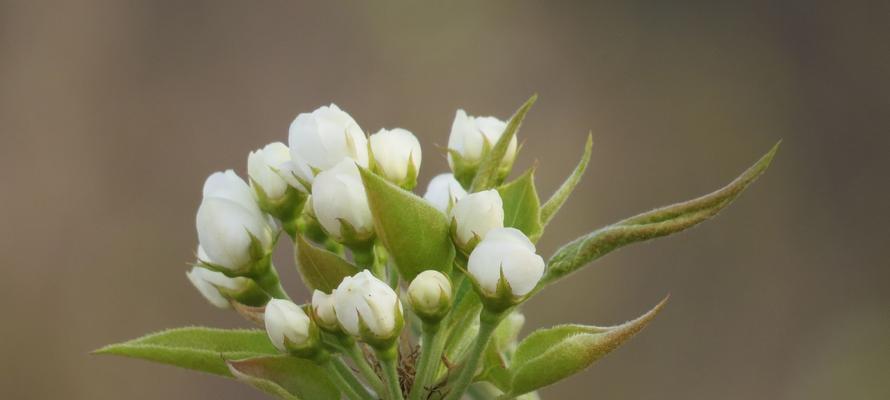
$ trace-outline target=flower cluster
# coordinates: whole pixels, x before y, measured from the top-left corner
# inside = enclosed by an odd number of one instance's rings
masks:
[[[196,217],[197,259],[187,276],[198,292],[216,307],[233,310],[264,327],[266,331],[174,330],[106,348],[100,351],[134,356],[231,376],[281,398],[418,400],[430,398],[459,399],[474,385],[474,398],[537,398],[536,390],[579,372],[635,334],[651,320],[662,304],[634,321],[608,328],[570,324],[539,330],[520,341],[518,335],[524,319],[519,307],[542,289],[620,246],[682,231],[713,216],[733,200],[766,169],[776,148],[730,185],[711,194],[628,218],[567,243],[545,262],[534,245],[579,182],[590,160],[591,138],[576,169],[550,198],[542,203],[534,184],[534,168],[507,182],[519,150],[517,132],[535,96],[506,121],[493,117],[474,117],[459,109],[452,124],[446,155],[451,171],[431,178],[422,196],[414,195],[423,156],[419,140],[406,128],[382,129],[369,136],[350,115],[333,104],[296,116],[289,128],[288,144],[274,142],[248,154],[246,182],[232,170],[213,173],[206,179]],[[293,240],[297,270],[311,293],[311,302],[296,304],[283,287],[271,256],[282,236]]]

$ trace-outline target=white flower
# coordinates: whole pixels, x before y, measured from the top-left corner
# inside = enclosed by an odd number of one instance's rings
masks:
[[[312,206],[319,222],[328,233],[340,241],[344,239],[353,240],[366,240],[373,235],[373,220],[360,174],[354,161],[350,159],[345,159],[332,168],[321,173],[317,176],[312,188]],[[356,232],[357,238],[344,238],[344,234],[341,230],[341,221],[349,223]]]
[[[272,299],[266,304],[264,315],[265,327],[269,338],[273,345],[282,352],[286,352],[304,347],[310,343],[312,338],[312,323],[310,319],[302,309],[291,301],[279,299]]]
[[[410,284],[407,292],[409,301],[411,306],[419,316],[436,320],[440,319],[448,310],[451,304],[452,294],[452,286],[450,281],[447,276],[436,270],[426,270],[417,275]]]
[[[199,260],[216,266],[235,271],[243,272],[250,268],[253,261],[251,254],[252,235],[264,250],[270,251],[274,240],[274,223],[259,208],[251,190],[246,183],[231,170],[212,174],[205,182],[203,192],[203,199],[196,216],[196,225],[199,242],[207,258]]]
[[[264,148],[251,152],[248,157],[248,174],[253,184],[259,186],[267,199],[274,201],[283,198],[289,185],[287,181],[278,172],[282,165],[289,163],[291,159],[290,152],[287,146],[279,142],[267,144]],[[296,187],[304,191],[301,185]]]
[[[376,166],[376,170],[388,180],[401,186],[411,185],[415,182],[421,163],[421,148],[418,140],[411,132],[400,128],[390,130],[382,129],[370,137],[370,143],[372,158]]]
[[[214,306],[223,309],[232,308],[229,300],[221,291],[221,289],[233,292],[239,292],[245,290],[251,285],[251,279],[242,277],[230,278],[219,272],[196,266],[186,273],[188,279],[203,296]],[[203,252],[199,247],[199,254]]]
[[[506,129],[506,123],[494,117],[476,117],[468,116],[464,110],[459,109],[456,113],[449,138],[448,145],[449,150],[457,152],[466,163],[473,164],[477,163],[481,160],[486,144],[493,147]],[[517,149],[517,139],[514,135],[510,142],[501,164],[503,166],[512,165]],[[453,158],[450,153],[448,159],[451,169],[456,168]]]
[[[292,171],[308,183],[313,181],[313,172],[323,171],[333,167],[345,158],[350,158],[363,167],[368,167],[368,143],[364,133],[354,119],[332,103],[330,106],[323,106],[310,113],[300,113],[289,127],[289,143],[292,160]]]
[[[471,275],[481,287],[486,296],[495,296],[499,280],[502,272],[512,291],[513,296],[518,297],[524,296],[533,290],[543,275],[545,264],[542,258],[536,252],[535,246],[531,242],[522,232],[513,228],[499,228],[491,230],[472,252],[468,261],[468,270]]]
[[[442,212],[448,214],[451,207],[468,194],[466,191],[455,178],[453,174],[448,173],[435,176],[429,183],[426,192],[422,197]]]
[[[335,330],[339,327],[335,309],[335,291],[331,294],[327,294],[319,290],[314,290],[312,297],[312,309],[317,321],[319,325],[329,330]]]
[[[345,278],[336,289],[335,295],[335,309],[337,318],[343,330],[353,336],[362,337],[360,318],[373,336],[373,339],[385,340],[397,337],[402,327],[403,322],[401,314],[402,306],[395,292],[389,286],[372,275],[367,269],[353,276]],[[363,337],[366,341],[371,338]]]
[[[468,194],[457,202],[452,209],[453,227],[453,237],[457,245],[465,252],[469,252],[478,240],[483,240],[491,229],[503,227],[504,214],[502,198],[495,189]]]

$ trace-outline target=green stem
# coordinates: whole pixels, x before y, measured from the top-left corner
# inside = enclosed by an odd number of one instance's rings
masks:
[[[338,387],[346,396],[348,398],[352,400],[371,400],[372,398],[368,397],[364,397],[357,393],[347,380],[344,375],[340,373],[333,362],[327,361],[322,365],[329,371],[329,376],[334,379]]]
[[[271,296],[278,299],[290,299],[289,297],[281,285],[280,280],[275,267],[270,264],[267,270],[253,278],[258,285]]]
[[[377,355],[382,367],[388,389],[389,400],[404,400],[404,399],[401,389],[397,367],[398,361],[398,349],[395,344],[388,349],[382,350],[377,350]]]
[[[457,400],[461,398],[471,383],[483,354],[494,331],[505,313],[496,313],[483,309],[480,315],[480,327],[475,342],[466,357],[459,374],[445,400]]]
[[[334,369],[338,372],[342,379],[351,389],[356,394],[362,399],[367,400],[374,400],[375,398],[359,380],[354,376],[353,372],[343,361],[338,358],[334,358],[330,362]]]
[[[344,344],[345,352],[348,355],[364,378],[379,395],[386,393],[386,389],[382,381],[368,362],[356,341],[352,341],[348,344]]]
[[[439,340],[445,335],[439,335],[440,329],[440,323],[423,323],[422,346],[420,358],[413,385],[409,396],[409,400],[420,400],[426,391],[429,384],[438,368],[441,357],[442,345],[445,341]]]

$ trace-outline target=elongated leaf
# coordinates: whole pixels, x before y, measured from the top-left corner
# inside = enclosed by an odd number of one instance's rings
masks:
[[[279,354],[269,341],[265,332],[261,330],[230,330],[196,327],[188,327],[163,331],[126,342],[107,346],[95,351],[95,354],[109,354],[141,359],[224,376],[231,376],[225,362],[226,359],[236,359]]]
[[[290,400],[313,400],[340,399],[340,392],[328,377],[326,371],[312,361],[288,356],[269,356],[227,362],[227,364],[231,373],[235,378],[279,399]]]
[[[592,151],[592,147],[593,143],[592,134],[589,134],[582,157],[573,172],[544,204],[541,209],[541,222],[543,226],[546,226],[559,210],[572,193],[582,177],[589,163]]]
[[[728,185],[707,195],[685,202],[661,208],[629,218],[581,237],[563,246],[548,262],[548,270],[538,288],[567,275],[610,252],[625,245],[668,235],[690,228],[716,215],[734,200],[766,170],[778,149],[780,142],[751,167]]]
[[[307,241],[303,236],[298,234],[295,240],[295,245],[297,268],[304,283],[312,289],[317,289],[329,294],[334,290],[345,277],[354,275],[359,272],[358,268],[333,252],[315,246]]]
[[[534,169],[530,169],[521,176],[512,182],[501,186],[497,189],[503,201],[504,215],[504,226],[517,228],[531,238],[537,238],[542,231],[540,201],[534,183]]]
[[[390,183],[364,168],[360,168],[362,177],[378,236],[388,251],[404,281],[411,281],[416,275],[425,270],[435,270],[448,274],[451,270],[455,252],[450,236],[450,224],[445,215],[421,198]]]
[[[614,327],[600,327],[577,325],[563,325],[537,331],[528,336],[518,345],[510,366],[511,384],[509,391],[514,396],[526,393],[549,385],[582,371],[633,336],[648,324],[663,307],[667,300],[666,298],[651,310],[639,318]]]
[[[505,130],[491,150],[481,161],[471,186],[471,192],[476,192],[492,188],[498,184],[498,179],[501,174],[500,167],[509,145],[519,128],[528,111],[537,99],[537,94],[530,97],[514,114],[508,122]]]

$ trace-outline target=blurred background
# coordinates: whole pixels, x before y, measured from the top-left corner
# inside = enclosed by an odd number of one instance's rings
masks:
[[[77,1],[0,1],[0,180],[0,254],[5,312],[0,327],[0,397],[7,399],[234,399],[263,398],[257,391],[223,379],[130,359],[90,356],[90,350],[152,331],[185,325],[246,326],[238,316],[209,307],[183,276],[196,246],[194,219],[204,178],[214,171],[233,168],[244,176],[247,152],[272,141],[286,141],[288,125],[297,114],[334,101],[350,113],[368,133],[396,125],[417,133],[425,149],[420,184],[448,167],[437,145],[445,145],[455,109],[507,118],[532,92],[541,95],[519,134],[525,145],[516,169],[538,164],[538,189],[547,197],[577,163],[588,130],[595,135],[593,159],[581,186],[553,223],[538,248],[547,257],[563,243],[600,226],[653,207],[698,196],[726,184],[782,138],[783,147],[768,173],[719,218],[675,237],[629,247],[608,256],[528,303],[526,331],[565,322],[611,325],[640,315],[670,292],[668,308],[641,334],[582,374],[543,391],[544,399],[890,399],[890,150],[890,4],[812,3],[623,2],[611,5],[588,2],[414,2]],[[293,296],[308,299],[292,265],[290,244],[282,243],[276,261]]]

